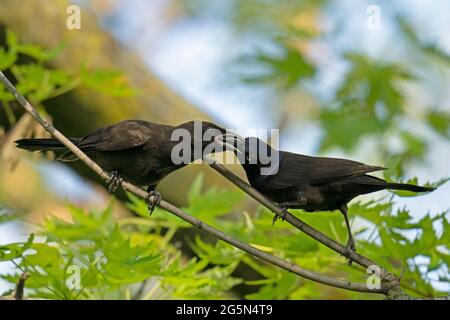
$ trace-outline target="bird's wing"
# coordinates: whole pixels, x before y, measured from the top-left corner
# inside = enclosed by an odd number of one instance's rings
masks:
[[[80,147],[85,150],[89,149],[103,151],[118,151],[138,147],[143,145],[155,134],[148,122],[136,120],[127,120],[116,124],[97,129],[84,137],[81,142]]]
[[[280,189],[303,185],[319,185],[337,181],[342,179],[362,175],[371,172],[386,169],[382,167],[367,165],[359,162],[343,159],[335,158],[313,157],[286,152],[280,152],[280,166],[277,174],[272,176],[267,176],[264,182],[276,189]]]

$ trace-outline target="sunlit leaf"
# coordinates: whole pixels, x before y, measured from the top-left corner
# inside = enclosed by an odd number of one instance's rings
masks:
[[[16,243],[5,245],[0,246],[0,261],[6,261],[13,260],[19,258],[21,258],[25,251],[26,251],[32,246],[34,239],[34,234],[30,234],[27,241],[24,243]]]
[[[428,122],[435,131],[443,136],[447,138],[450,138],[450,114],[443,112],[433,111],[429,113],[428,112],[427,118],[428,116]]]
[[[17,35],[13,32],[11,30],[7,30],[6,35],[6,42],[8,46],[7,50],[4,48],[0,48],[0,70],[5,70],[12,66],[16,61],[17,59],[17,50],[18,42]]]
[[[96,69],[92,70],[83,67],[80,72],[81,79],[84,86],[102,93],[118,97],[122,97],[135,96],[138,92],[132,87],[131,87],[127,79],[122,72],[113,70],[108,70]]]
[[[32,44],[21,44],[17,46],[17,50],[19,53],[27,55],[39,61],[43,62],[54,59],[55,57],[61,53],[65,46],[64,44],[61,44],[53,49],[47,50],[43,48],[38,45]]]

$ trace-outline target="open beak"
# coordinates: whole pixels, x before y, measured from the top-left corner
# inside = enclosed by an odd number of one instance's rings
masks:
[[[226,150],[232,151],[237,153],[244,154],[243,152],[245,144],[245,141],[243,137],[237,134],[233,133],[227,133],[218,136],[215,138],[215,142],[222,146],[225,146]]]

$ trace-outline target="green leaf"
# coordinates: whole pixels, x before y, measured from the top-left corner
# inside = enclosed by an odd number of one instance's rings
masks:
[[[82,84],[89,88],[102,93],[113,96],[118,97],[124,97],[135,96],[137,93],[137,91],[129,85],[128,81],[122,72],[113,70],[107,70],[95,69],[93,70],[83,67],[80,72]]]
[[[91,239],[94,241],[100,241],[113,225],[112,212],[112,207],[109,207],[101,213],[93,212],[87,213],[82,210],[71,205],[67,205],[73,221],[74,222],[70,223],[61,220],[55,217],[50,218],[45,221],[44,225],[47,232],[49,241],[60,241],[64,240],[75,241],[81,241],[87,239]]]
[[[34,234],[30,234],[26,243],[14,243],[7,245],[0,246],[0,261],[8,261],[23,257],[24,252],[28,250],[32,246],[34,239]]]
[[[241,75],[241,80],[247,83],[264,84],[274,84],[280,86],[281,88],[288,89],[305,79],[309,79],[315,75],[315,67],[303,56],[299,50],[280,41],[278,44],[281,54],[277,55],[266,54],[261,52],[251,57],[248,57],[241,60],[243,63],[256,65],[261,70],[265,70],[257,74],[245,75]]]
[[[423,53],[446,64],[450,64],[450,55],[444,51],[434,44],[430,43],[426,43],[418,37],[418,36],[412,25],[403,17],[399,16],[396,20],[401,30],[406,37],[415,47],[420,49]]]
[[[210,244],[205,242],[198,236],[197,236],[194,243],[191,242],[190,245],[191,249],[195,252],[197,256],[210,262],[217,265],[227,265],[240,259],[243,253],[237,249],[227,244],[220,241]]]
[[[383,175],[385,180],[390,181],[398,180],[398,178],[402,176],[404,172],[403,171],[402,161],[403,161],[402,157],[398,156],[394,157],[390,157],[387,162],[386,165],[387,170],[383,170]]]
[[[214,224],[218,218],[232,211],[236,204],[238,202],[242,199],[243,193],[237,190],[232,190],[218,189],[214,187],[210,187],[204,192],[202,192],[203,178],[200,174],[195,180],[188,194],[189,206],[185,210],[196,217],[209,223]]]
[[[3,49],[5,48],[0,48],[0,70],[5,70],[9,68],[16,62],[17,58],[17,51],[18,41],[17,36],[15,33],[8,29],[6,33],[6,42],[8,46],[8,50]]]
[[[286,299],[289,294],[296,288],[298,281],[298,277],[294,274],[283,271],[278,271],[276,281],[267,285],[263,286],[257,293],[251,294],[245,296],[246,299],[255,300],[265,300],[282,299]]]
[[[35,64],[27,64],[25,65],[13,65],[12,70],[15,76],[19,81],[17,88],[21,94],[28,96],[33,102],[39,102],[55,96],[55,92],[65,86],[71,86],[75,80],[68,74],[66,72],[58,70],[50,70],[41,65]]]
[[[399,83],[416,79],[404,65],[373,60],[359,53],[350,52],[344,55],[350,65],[350,69],[336,92],[335,97],[336,104],[334,108],[323,107],[318,117],[325,132],[321,145],[321,151],[336,147],[340,147],[348,151],[352,151],[365,136],[380,135],[388,129],[396,125],[397,116],[403,115],[404,98]],[[420,151],[415,143],[416,152]],[[412,138],[407,141],[412,143]]]
[[[416,158],[420,158],[424,155],[426,150],[427,150],[427,146],[425,140],[422,138],[409,132],[403,131],[400,135],[407,150],[407,153]]]
[[[385,121],[379,120],[366,110],[363,105],[359,106],[355,105],[355,102],[350,102],[337,109],[323,109],[319,116],[319,120],[324,132],[320,147],[320,151],[326,151],[338,146],[345,150],[349,151],[355,148],[362,138],[369,135],[380,134],[386,129],[386,125]]]
[[[432,111],[430,112],[429,112],[427,116],[427,120],[428,122],[435,131],[441,135],[447,138],[450,138],[450,114],[446,112]]]
[[[35,59],[40,62],[45,62],[53,59],[58,55],[61,53],[65,46],[65,44],[61,43],[61,44],[54,48],[49,50],[47,50],[38,45],[32,44],[21,44],[17,46],[17,51],[22,54],[27,55]]]
[[[9,222],[16,219],[17,217],[11,213],[6,209],[2,208],[0,208],[0,224],[4,223]]]
[[[364,203],[360,202],[352,203],[349,208],[349,212],[353,212],[359,214],[357,215],[375,224],[376,225],[380,225],[384,220],[385,222],[386,217],[383,213],[391,209],[393,204],[389,202],[384,203],[380,203],[377,201],[371,201]]]

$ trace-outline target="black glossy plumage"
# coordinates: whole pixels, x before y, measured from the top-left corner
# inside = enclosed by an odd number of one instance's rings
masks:
[[[172,149],[179,141],[171,141],[171,136],[175,129],[186,129],[194,138],[194,120],[175,126],[160,124],[139,120],[126,120],[115,124],[99,128],[89,133],[82,138],[71,138],[71,141],[96,162],[105,170],[109,172],[116,172],[124,179],[140,186],[147,186],[149,191],[154,190],[157,184],[170,173],[186,165],[186,164],[174,164],[171,158]],[[58,141],[54,139],[22,139],[16,141],[17,147],[32,151],[67,151],[58,157],[60,160],[67,161],[78,159],[72,154]],[[202,133],[210,129],[218,130],[221,134],[226,133],[224,129],[210,122],[202,121]],[[213,140],[214,136],[208,141],[202,142],[202,149]],[[191,161],[196,160],[193,155]]]
[[[397,183],[389,183],[382,179],[368,175],[368,173],[383,170],[383,167],[367,165],[363,163],[339,158],[314,157],[283,151],[278,151],[255,137],[245,138],[245,143],[241,140],[236,141],[240,147],[235,150],[236,155],[240,158],[250,184],[255,188],[273,201],[286,208],[301,209],[310,212],[339,210],[344,214],[349,232],[349,246],[354,247],[347,216],[347,203],[359,195],[370,193],[386,189],[399,190],[407,190],[415,192],[425,192],[434,190],[433,188]],[[270,165],[262,164],[260,160],[260,149],[263,154],[273,155],[278,152],[278,171],[272,175],[261,175],[261,169]]]
[[[433,191],[433,188],[424,187],[407,184],[389,183],[382,179],[368,175],[368,173],[386,169],[379,166],[367,165],[363,163],[345,159],[320,157],[314,157],[283,151],[278,151],[256,138],[245,138],[245,153],[246,157],[242,164],[251,185],[275,202],[288,208],[296,208],[311,212],[318,211],[337,210],[357,196],[385,189],[406,190],[417,192]],[[259,160],[259,152],[260,148],[268,150],[268,154],[278,152],[278,173],[271,175],[261,175],[261,168],[270,166],[267,164],[263,165]],[[258,152],[250,153],[248,146],[252,143],[258,143]],[[299,196],[305,199],[298,200]]]

